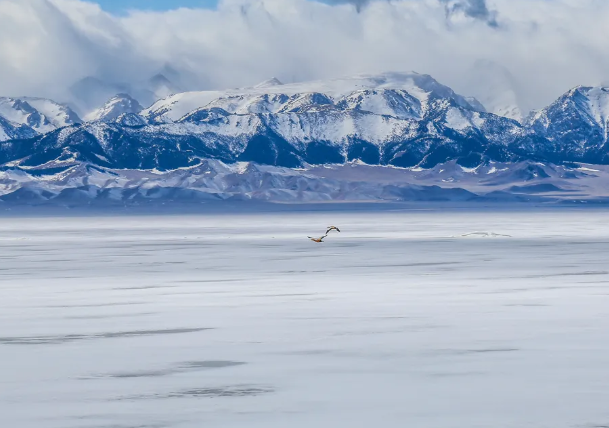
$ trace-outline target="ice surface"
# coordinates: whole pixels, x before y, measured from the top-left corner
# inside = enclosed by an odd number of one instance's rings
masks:
[[[141,217],[3,218],[0,224],[0,386],[0,411],[3,428],[237,427],[411,427],[440,428],[475,427],[589,427],[609,425],[608,307],[609,285],[607,212],[598,210],[484,212],[415,210],[379,213],[332,212],[276,214]],[[305,238],[323,232],[331,223],[342,229],[319,245]],[[482,231],[488,234],[482,239],[461,236]]]

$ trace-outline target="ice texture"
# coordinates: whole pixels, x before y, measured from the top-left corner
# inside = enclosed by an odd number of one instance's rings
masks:
[[[176,216],[4,217],[0,224],[0,412],[3,428],[197,428],[423,427],[427,428],[496,427],[588,427],[609,425],[608,309],[609,305],[609,231],[605,210],[438,211],[425,209],[395,212],[344,212],[340,211]],[[305,236],[322,234],[329,225],[337,225],[342,233],[332,233],[322,245],[309,241]]]

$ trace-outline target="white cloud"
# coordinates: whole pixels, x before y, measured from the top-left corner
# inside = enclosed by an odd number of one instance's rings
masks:
[[[605,47],[609,34],[609,2],[602,0],[442,0],[338,1],[328,4],[304,0],[223,0],[217,10],[180,9],[166,12],[134,12],[128,16],[116,17],[103,12],[97,5],[77,0],[0,0],[0,94],[13,95],[25,94],[61,97],[68,86],[84,76],[94,75],[113,81],[131,82],[148,78],[166,63],[191,73],[190,86],[200,88],[217,88],[250,85],[272,76],[288,81],[392,70],[413,70],[430,74],[464,94],[475,93],[474,82],[467,78],[469,68],[480,58],[504,66],[513,78],[523,109],[543,106],[576,84],[597,84],[609,78],[609,62]]]

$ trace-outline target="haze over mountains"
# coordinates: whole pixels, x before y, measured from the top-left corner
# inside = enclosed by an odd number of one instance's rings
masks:
[[[590,172],[604,169],[584,169],[572,163],[609,164],[608,130],[609,89],[602,87],[574,87],[549,106],[523,117],[509,88],[509,75],[501,74],[487,87],[496,88],[501,96],[478,94],[485,102],[459,94],[426,74],[396,72],[287,84],[274,77],[252,87],[219,91],[177,92],[177,86],[164,76],[154,76],[147,91],[120,92],[80,117],[69,106],[37,98],[0,98],[0,152],[2,199],[11,200],[25,192],[34,202],[53,200],[67,191],[95,201],[102,197],[117,201],[133,198],[179,197],[183,199],[239,197],[289,201],[348,200],[472,199],[497,198],[497,191],[519,196],[517,189],[526,188],[526,200],[533,194],[556,200],[588,197],[603,198],[602,192],[580,189],[581,182],[591,183]],[[318,166],[353,165],[329,181],[311,172]],[[429,171],[424,181],[415,173],[379,172],[364,165]],[[479,176],[481,172],[513,171],[485,188],[478,185],[496,176]],[[102,90],[85,92],[88,98],[80,103],[93,106],[94,95],[101,99]],[[109,92],[125,88],[97,84]],[[151,105],[144,102],[148,97],[157,98]],[[454,172],[450,177],[440,174],[448,169]],[[520,177],[529,167],[536,172]],[[555,180],[577,180],[566,185]],[[382,180],[370,179],[371,171]],[[397,186],[398,190],[388,191],[387,186]],[[473,176],[463,179],[463,171]]]

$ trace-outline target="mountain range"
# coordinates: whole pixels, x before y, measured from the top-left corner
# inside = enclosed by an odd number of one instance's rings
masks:
[[[573,200],[605,198],[593,178],[597,175],[604,177],[605,168],[589,167],[582,164],[609,165],[608,127],[609,109],[609,88],[584,86],[571,89],[549,106],[523,117],[520,111],[508,105],[514,98],[498,86],[506,104],[486,106],[475,98],[463,96],[427,75],[415,73],[386,73],[320,81],[284,84],[275,77],[250,88],[221,91],[180,92],[166,96],[171,85],[159,76],[158,83],[168,90],[146,109],[130,93],[119,93],[81,118],[69,106],[37,98],[0,98],[0,200],[47,201],[65,199],[66,194],[86,200],[126,201],[139,198],[218,199],[238,197],[278,201],[455,199],[484,200]],[[538,171],[524,176],[522,171]]]

